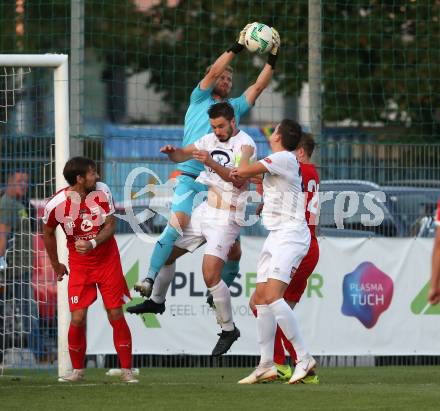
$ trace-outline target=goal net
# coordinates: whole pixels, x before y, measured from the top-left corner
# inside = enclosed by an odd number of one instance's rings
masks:
[[[62,168],[69,155],[68,86],[67,56],[52,54],[40,55],[0,55],[0,130],[2,137],[0,141],[0,269],[0,375],[7,368],[24,368],[47,367],[57,364],[61,374],[71,366],[68,359],[66,338],[68,313],[65,281],[57,283],[44,249],[41,218],[45,202],[62,183]],[[59,259],[65,261],[67,254],[64,243],[58,237]]]

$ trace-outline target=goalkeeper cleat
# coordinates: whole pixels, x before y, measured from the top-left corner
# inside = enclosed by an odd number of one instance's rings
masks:
[[[150,278],[145,278],[145,279],[139,282],[135,283],[134,288],[134,290],[140,293],[143,297],[148,298],[150,297],[152,292],[154,280]]]
[[[217,343],[212,352],[212,356],[216,357],[220,356],[224,354],[229,350],[232,345],[240,336],[240,332],[238,328],[234,324],[234,328],[232,331],[228,331],[222,330],[222,332],[218,334],[219,338]]]
[[[137,305],[131,306],[126,309],[128,313],[135,314],[151,313],[156,314],[163,314],[166,308],[165,306],[165,302],[161,303],[157,303],[150,299],[143,301],[142,303]]]
[[[277,378],[277,368],[274,366],[269,366],[259,365],[250,375],[238,381],[238,384],[251,384],[264,383],[276,380]]]
[[[126,369],[122,368],[121,371],[121,381],[128,383],[137,383],[139,382],[134,376],[132,369]]]
[[[292,370],[290,366],[290,365],[275,364],[275,366],[277,370],[277,374],[278,378],[276,378],[280,381],[289,381],[292,375]]]
[[[60,382],[78,382],[83,380],[84,378],[84,369],[74,369],[72,373],[68,375],[60,377],[58,380]]]
[[[313,372],[313,374],[309,372],[309,374],[301,380],[300,379],[300,383],[305,384],[312,384],[317,385],[315,384],[320,384],[320,381],[318,375]]]
[[[316,365],[316,360],[309,354],[308,354],[296,363],[295,369],[292,376],[289,381],[288,384],[293,384],[300,383]]]

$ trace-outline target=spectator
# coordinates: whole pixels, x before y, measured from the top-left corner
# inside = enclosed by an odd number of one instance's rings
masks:
[[[0,197],[0,283],[4,285],[3,294],[0,298],[4,304],[0,309],[0,337],[6,338],[6,342],[1,340],[0,344],[5,343],[6,348],[22,348],[29,347],[37,356],[39,339],[38,310],[35,300],[31,283],[32,273],[32,246],[31,225],[28,210],[23,203],[26,197],[28,189],[28,173],[21,171],[14,171],[8,176],[7,185],[3,193]]]

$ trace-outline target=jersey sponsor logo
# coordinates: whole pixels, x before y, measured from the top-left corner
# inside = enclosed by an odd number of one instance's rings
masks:
[[[343,282],[343,304],[341,310],[343,315],[356,317],[367,329],[374,327],[382,313],[388,309],[391,303],[393,295],[393,282],[391,278],[372,263],[367,261],[362,263],[352,272],[345,275]]]
[[[81,230],[84,232],[88,232],[92,230],[94,225],[93,225],[92,221],[84,219],[81,223]]]
[[[224,167],[230,163],[231,159],[228,153],[222,150],[214,150],[210,153],[212,158],[219,164]]]
[[[263,159],[266,163],[271,164],[272,162],[273,161],[269,158],[267,157]]]

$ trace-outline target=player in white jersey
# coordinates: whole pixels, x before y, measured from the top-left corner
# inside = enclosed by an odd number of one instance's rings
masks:
[[[247,377],[239,381],[240,384],[250,384],[277,379],[277,372],[273,360],[275,335],[277,323],[296,350],[298,359],[295,369],[289,383],[300,382],[317,363],[309,353],[301,336],[295,315],[283,297],[285,291],[292,277],[309,248],[310,234],[305,218],[305,200],[299,163],[293,152],[297,147],[302,135],[301,127],[295,121],[284,119],[276,128],[270,139],[270,144],[273,154],[251,165],[249,160],[254,154],[253,147],[242,147],[242,158],[238,169],[232,172],[233,176],[248,178],[264,173],[264,205],[262,213],[263,223],[269,232],[260,255],[257,271],[257,282],[254,300],[257,311],[257,322],[258,340],[261,354],[259,366]]]
[[[203,163],[205,167],[196,181],[208,186],[207,199],[193,210],[190,222],[182,231],[182,236],[177,239],[173,252],[166,265],[173,264],[178,257],[189,251],[193,252],[201,245],[206,242],[202,266],[203,276],[209,291],[212,295],[217,319],[222,329],[219,339],[211,354],[216,357],[227,352],[232,344],[240,335],[238,328],[233,324],[230,290],[220,276],[229,251],[239,234],[241,226],[240,222],[244,216],[245,201],[241,201],[240,194],[248,190],[248,183],[247,179],[231,176],[232,169],[240,164],[243,146],[252,147],[253,152],[250,158],[251,162],[256,156],[256,145],[250,136],[244,132],[237,129],[234,117],[234,110],[229,103],[223,102],[212,105],[209,109],[208,113],[213,132],[202,137],[191,145],[181,148],[168,145],[162,148],[161,152],[167,154],[172,161],[181,162],[193,158]]]

